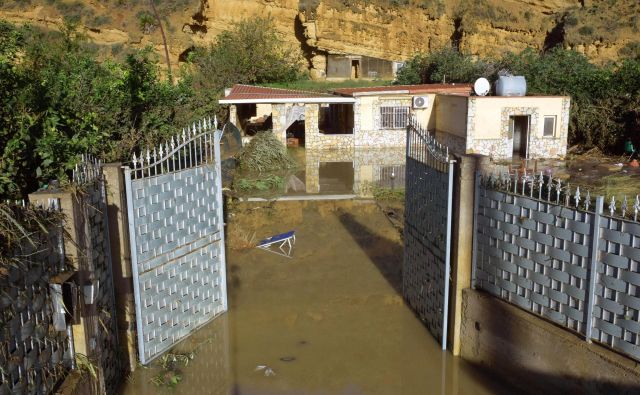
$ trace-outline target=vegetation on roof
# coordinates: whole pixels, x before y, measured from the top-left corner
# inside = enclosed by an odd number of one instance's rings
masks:
[[[346,88],[373,87],[391,85],[393,81],[387,80],[355,80],[333,81],[328,81],[303,79],[294,81],[263,84],[266,86],[276,88],[280,88],[300,90],[324,93],[331,92],[337,89]]]

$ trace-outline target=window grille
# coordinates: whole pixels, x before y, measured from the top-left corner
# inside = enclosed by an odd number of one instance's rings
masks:
[[[544,125],[543,136],[547,137],[551,137],[555,136],[555,130],[556,116],[545,116],[544,119]]]
[[[409,116],[409,107],[407,106],[405,107],[380,107],[381,115],[381,129],[399,129],[407,127]]]

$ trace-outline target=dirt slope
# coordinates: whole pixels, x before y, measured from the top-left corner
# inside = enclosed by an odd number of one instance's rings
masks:
[[[595,61],[601,63],[640,53],[640,3],[636,0],[452,0],[166,0],[162,0],[158,7],[163,18],[173,62],[183,58],[192,46],[214,42],[217,34],[244,18],[259,15],[271,15],[277,27],[292,44],[303,46],[313,67],[321,69],[327,52],[367,55],[392,60],[405,60],[417,51],[427,51],[454,44],[474,55],[497,56],[506,51],[518,51],[530,46],[537,48],[558,44],[581,51]],[[140,46],[151,45],[160,50],[161,38],[146,0],[0,0],[0,18],[54,28],[60,25],[65,17],[78,17],[86,33],[95,43],[115,55],[126,45]]]

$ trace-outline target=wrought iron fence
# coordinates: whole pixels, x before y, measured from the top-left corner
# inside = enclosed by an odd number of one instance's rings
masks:
[[[637,220],[640,209],[640,198],[632,199],[600,196],[593,198],[589,192],[544,175],[522,174],[524,175],[476,176],[476,194],[473,278],[474,286],[550,320],[582,335],[590,342],[594,340],[640,360],[640,224]]]
[[[447,342],[447,331],[451,241],[454,160],[449,155],[448,148],[438,143],[433,135],[419,125],[415,119],[411,117],[407,133],[405,208],[405,220],[404,235],[405,245],[403,269],[403,295],[433,335],[445,350]]]

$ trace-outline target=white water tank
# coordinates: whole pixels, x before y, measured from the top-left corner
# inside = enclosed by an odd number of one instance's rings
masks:
[[[524,76],[502,76],[497,79],[496,85],[496,96],[525,96],[527,87],[526,80]]]

